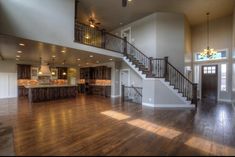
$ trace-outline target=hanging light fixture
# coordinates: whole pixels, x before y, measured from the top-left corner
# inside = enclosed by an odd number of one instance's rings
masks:
[[[66,71],[63,70],[62,76],[63,74],[63,76],[67,75]],[[65,61],[64,59],[63,65],[65,65]]]
[[[206,13],[207,17],[207,48],[203,50],[204,51],[200,53],[200,55],[202,58],[206,57],[210,59],[212,59],[217,53],[217,51],[216,51],[212,48],[209,47],[209,17],[210,13],[208,13],[210,12]]]
[[[55,72],[52,68],[54,68],[55,64],[55,57],[53,57],[52,61],[51,71],[51,75],[54,76],[57,74]]]

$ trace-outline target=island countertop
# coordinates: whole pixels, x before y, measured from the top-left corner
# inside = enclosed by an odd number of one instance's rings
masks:
[[[28,89],[37,88],[51,88],[64,87],[77,87],[77,85],[72,85],[67,84],[63,85],[25,85],[24,87]]]

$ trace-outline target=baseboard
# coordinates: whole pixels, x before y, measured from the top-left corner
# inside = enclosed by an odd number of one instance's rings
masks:
[[[154,107],[156,106],[154,104],[146,103],[142,103],[143,106]]]
[[[187,104],[154,104],[146,103],[142,103],[143,106],[151,107],[158,108],[195,108],[195,105],[193,104],[189,104],[191,105]]]
[[[232,100],[226,99],[218,99],[219,102],[222,102],[233,103]]]
[[[121,97],[121,95],[111,95],[111,98],[116,98]]]

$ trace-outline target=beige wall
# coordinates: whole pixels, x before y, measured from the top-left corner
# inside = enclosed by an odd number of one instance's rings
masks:
[[[17,68],[16,63],[15,61],[7,60],[2,60],[4,61],[0,60],[0,72],[3,73],[16,73],[17,72]]]
[[[184,33],[185,37],[184,35],[185,53],[185,65],[189,66],[193,66],[191,65],[192,63],[192,40],[191,31],[191,27],[187,19],[185,19],[185,35]]]
[[[221,49],[228,48],[230,53],[232,50],[232,16],[228,16],[223,18],[222,18],[211,21],[210,22],[210,47],[217,49]],[[199,52],[203,50],[203,49],[207,47],[206,28],[206,23],[205,23],[192,27],[192,51],[195,52]]]
[[[227,91],[220,91],[220,86],[218,87],[219,93],[219,98],[220,100],[231,101],[232,97],[232,52],[233,26],[233,15],[229,16],[210,21],[210,47],[219,50],[227,49],[229,54],[228,59],[223,61],[203,62],[194,62],[194,65],[212,64],[216,64],[220,65],[222,63],[227,63]],[[192,51],[193,53],[198,52],[200,52],[207,47],[206,28],[206,23],[204,23],[199,25],[192,27]],[[220,73],[220,68],[219,70],[219,75]],[[217,84],[220,85],[220,82]],[[199,87],[200,89],[200,85],[199,83]]]
[[[233,88],[232,95],[232,99],[235,105],[235,8],[234,6],[233,21],[233,35],[232,46],[233,50],[232,48],[233,54],[233,76],[232,81],[234,82],[232,84]]]

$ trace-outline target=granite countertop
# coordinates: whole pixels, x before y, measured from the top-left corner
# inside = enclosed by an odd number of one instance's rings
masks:
[[[63,87],[75,87],[78,85],[71,85],[65,84],[67,85],[27,85],[23,87],[30,89],[31,88],[50,88]]]
[[[88,84],[91,86],[102,86],[107,87],[105,86],[110,86],[112,85],[108,85],[96,84]]]

